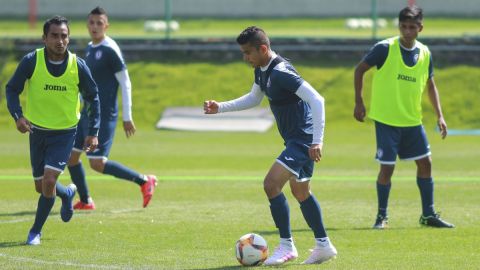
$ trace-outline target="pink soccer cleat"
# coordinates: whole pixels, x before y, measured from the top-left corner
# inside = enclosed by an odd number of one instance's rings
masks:
[[[147,175],[147,181],[141,187],[141,191],[143,195],[143,206],[144,208],[147,207],[153,195],[155,188],[155,187],[157,184],[157,179],[155,175]]]

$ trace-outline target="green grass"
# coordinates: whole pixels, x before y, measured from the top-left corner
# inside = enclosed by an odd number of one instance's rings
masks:
[[[235,269],[237,265],[233,251],[234,243],[242,234],[254,231],[265,237],[273,250],[277,242],[277,236],[262,189],[262,179],[283,147],[275,127],[266,133],[230,133],[157,131],[152,127],[166,106],[201,105],[204,99],[214,98],[220,100],[234,98],[249,90],[252,80],[252,70],[243,63],[161,63],[140,62],[129,64],[133,85],[134,115],[139,131],[128,141],[119,129],[110,158],[125,164],[141,172],[157,174],[162,180],[150,206],[142,210],[140,192],[135,185],[100,175],[87,168],[91,192],[99,209],[94,212],[76,214],[71,223],[63,224],[58,217],[59,199],[44,229],[42,247],[27,247],[23,245],[28,230],[32,223],[37,199],[30,176],[28,136],[19,134],[7,112],[4,99],[0,101],[0,260],[3,269],[127,268],[144,269]],[[390,204],[391,229],[383,232],[369,230],[375,213],[376,201],[374,181],[379,166],[373,160],[375,139],[372,123],[359,124],[351,117],[353,108],[352,66],[327,67],[316,63],[295,63],[298,70],[326,98],[327,118],[324,158],[316,167],[312,187],[321,204],[329,234],[339,251],[338,259],[321,267],[327,269],[477,269],[480,264],[478,225],[480,221],[480,169],[478,165],[479,139],[474,136],[452,136],[443,141],[433,130],[434,116],[426,105],[425,122],[433,154],[433,171],[436,183],[435,205],[446,219],[458,225],[454,230],[421,229],[417,223],[420,212],[420,198],[415,182],[415,168],[412,162],[400,162],[396,169]],[[474,67],[454,66],[436,69],[436,81],[439,86],[447,120],[451,127],[479,128],[478,90],[480,70]],[[286,191],[291,205],[293,234],[301,255],[299,262],[289,264],[286,269],[299,269],[298,263],[307,256],[307,250],[313,246],[312,235],[287,187]],[[0,82],[4,86],[17,64],[9,61],[0,73]],[[64,184],[70,181],[66,172],[60,178]],[[366,79],[367,86],[371,79],[371,72]]]
[[[64,224],[58,216],[60,203],[57,202],[43,232],[42,245],[38,247],[30,247],[23,245],[28,230],[31,225],[37,197],[30,181],[11,181],[5,180],[0,182],[2,193],[2,203],[0,207],[0,261],[3,269],[76,269],[99,268],[169,269],[240,269],[234,255],[234,243],[242,235],[248,232],[256,232],[265,237],[271,249],[278,243],[277,233],[272,221],[260,181],[162,181],[150,205],[146,210],[141,208],[140,193],[133,184],[112,180],[94,180],[89,183],[99,209],[93,212],[76,214],[70,223]],[[313,191],[319,199],[323,209],[324,220],[331,238],[339,252],[337,259],[321,267],[328,269],[477,269],[480,264],[477,225],[480,221],[480,212],[477,206],[480,202],[480,182],[438,182],[436,186],[436,207],[443,211],[446,219],[456,224],[457,228],[450,230],[422,228],[417,224],[420,208],[418,191],[413,181],[402,181],[394,183],[390,204],[390,229],[385,231],[374,231],[369,229],[373,222],[376,202],[373,183],[350,181],[317,181],[313,180]],[[313,247],[312,234],[302,218],[297,202],[287,193],[290,202],[293,234],[300,256],[298,261],[285,265],[285,269],[298,269],[300,262],[308,256],[308,249]],[[318,266],[302,266],[302,269],[318,269]]]
[[[339,18],[324,19],[316,18],[252,19],[189,19],[173,18],[180,23],[180,29],[172,33],[171,38],[187,38],[198,37],[205,38],[226,37],[231,38],[235,37],[247,26],[256,25],[264,28],[271,37],[302,37],[323,38],[327,37],[336,38],[340,37],[361,38],[369,38],[373,35],[371,29],[352,30],[345,27],[345,18]],[[426,18],[424,22],[425,27],[422,33],[423,37],[449,37],[476,36],[480,35],[478,27],[479,19],[469,18]],[[132,20],[128,21],[112,20],[110,24],[109,33],[114,38],[125,37],[162,38],[166,35],[162,32],[145,32],[144,27],[144,20]],[[40,37],[43,22],[39,21],[34,29],[30,28],[27,20],[4,20],[0,20],[1,37]],[[71,24],[72,38],[88,37],[85,21],[73,20]],[[398,34],[398,30],[393,23],[393,18],[386,18],[389,26],[378,30],[378,38],[387,37]]]
[[[135,62],[128,65],[132,82],[133,116],[136,123],[140,128],[151,130],[165,108],[169,106],[202,106],[204,100],[215,99],[220,101],[239,97],[249,91],[253,80],[253,70],[245,64],[240,62],[220,63],[209,62],[191,63],[184,62],[168,63],[146,62]],[[479,67],[461,66],[435,68],[435,80],[439,89],[445,117],[450,127],[457,129],[480,128],[480,93],[477,88],[480,83],[480,71]],[[340,122],[353,124],[353,63],[349,66],[328,67],[323,64],[303,62],[298,63],[293,60],[298,72],[308,81],[326,98],[327,123],[335,123]],[[0,99],[0,124],[2,128],[12,128],[12,122],[5,105],[5,99]],[[425,92],[424,99],[424,122],[431,128],[435,122],[435,116]],[[18,64],[10,60],[0,72],[0,84],[5,85]],[[368,72],[365,81],[365,102],[369,101],[371,79],[373,72]],[[268,106],[265,100],[262,106]]]

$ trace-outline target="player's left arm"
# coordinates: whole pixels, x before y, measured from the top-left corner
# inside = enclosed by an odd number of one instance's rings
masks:
[[[303,100],[308,103],[312,111],[313,129],[313,138],[312,143],[309,149],[309,154],[310,158],[316,162],[320,161],[322,154],[323,142],[323,138],[325,123],[325,112],[324,99],[308,82],[304,81],[300,86],[295,93],[298,96]]]
[[[443,115],[439,94],[433,77],[431,77],[427,82],[428,92],[429,98],[432,105],[437,116],[437,124],[441,134],[442,139],[444,139],[447,135],[447,125]]]
[[[135,134],[136,129],[135,125],[133,121],[131,107],[132,107],[131,88],[131,83],[128,71],[126,68],[115,73],[115,76],[119,84],[122,91],[122,108],[123,126],[127,138]]]
[[[83,59],[77,58],[78,69],[79,73],[79,89],[86,106],[89,119],[89,130],[86,138],[84,144],[84,150],[88,152],[93,152],[96,148],[98,144],[98,135],[100,124],[100,103],[98,93],[98,88],[92,76],[89,68],[85,63]]]
[[[434,76],[433,59],[431,53],[430,55],[430,59],[429,63],[428,72],[429,78],[427,82],[428,92],[429,98],[432,105],[435,111],[437,118],[437,125],[440,131],[442,139],[444,139],[447,135],[448,131],[447,129],[447,125],[443,115],[438,89],[437,88],[434,80]]]

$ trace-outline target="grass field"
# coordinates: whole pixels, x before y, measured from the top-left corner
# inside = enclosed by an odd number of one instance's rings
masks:
[[[139,129],[134,137],[127,140],[119,129],[110,158],[143,172],[156,174],[161,181],[150,206],[142,210],[140,193],[136,185],[97,174],[87,169],[91,191],[99,210],[77,214],[69,224],[63,224],[59,218],[59,199],[43,231],[43,241],[40,247],[23,246],[28,230],[33,222],[37,199],[30,176],[27,136],[17,133],[7,111],[4,98],[0,103],[0,269],[239,269],[233,250],[236,239],[245,233],[256,232],[265,237],[273,250],[278,240],[262,188],[262,178],[282,148],[282,142],[274,127],[266,133],[215,133],[159,131],[152,127],[166,106],[200,106],[204,99],[214,98],[220,100],[234,98],[249,90],[253,71],[243,63],[165,63],[139,62],[128,63],[133,85],[134,117]],[[338,259],[320,267],[326,269],[480,269],[480,234],[477,229],[480,222],[480,171],[478,153],[480,141],[478,136],[452,136],[442,141],[434,130],[433,114],[425,99],[425,122],[433,154],[433,168],[436,185],[436,207],[447,220],[457,225],[455,230],[440,230],[421,228],[418,224],[420,209],[419,193],[415,183],[415,166],[411,163],[399,162],[394,177],[390,205],[391,229],[386,231],[370,231],[376,210],[375,177],[378,167],[374,160],[374,136],[372,123],[359,124],[352,119],[353,91],[352,86],[353,66],[326,66],[316,63],[294,63],[301,74],[326,98],[327,124],[325,139],[324,158],[316,168],[312,187],[322,206],[325,222],[331,238],[339,251]],[[440,89],[445,114],[450,127],[480,128],[479,90],[480,68],[465,66],[450,66],[436,69],[436,82]],[[286,187],[291,209],[293,234],[300,253],[299,260],[284,267],[288,269],[319,269],[299,265],[313,246],[312,235],[298,207]],[[0,72],[0,83],[4,86],[17,64],[10,60]],[[60,179],[65,185],[70,181],[66,172]],[[366,80],[367,88],[371,78],[370,73]]]
[[[98,208],[95,212],[77,214],[69,224],[63,224],[58,216],[60,204],[58,200],[44,229],[41,247],[28,247],[23,245],[27,232],[33,221],[36,198],[29,172],[26,136],[20,136],[12,130],[2,130],[0,144],[1,197],[0,212],[0,261],[3,269],[124,269],[234,269],[238,266],[233,251],[235,240],[246,232],[256,232],[265,237],[273,250],[278,239],[262,189],[263,176],[283,146],[274,129],[264,134],[250,133],[205,133],[162,131],[139,131],[134,138],[128,140],[118,133],[111,158],[144,172],[157,174],[161,181],[149,208],[141,209],[141,194],[135,185],[88,171],[91,190]],[[446,219],[457,225],[455,230],[439,230],[422,228],[417,224],[420,211],[420,197],[414,180],[415,170],[411,163],[399,163],[392,190],[390,205],[391,229],[383,232],[369,230],[375,214],[376,202],[374,183],[377,165],[373,160],[372,128],[371,124],[347,126],[331,124],[328,134],[324,160],[317,166],[312,186],[322,206],[324,217],[330,236],[339,250],[338,259],[321,267],[327,269],[475,269],[480,266],[478,225],[480,221],[480,170],[478,166],[478,137],[451,137],[442,142],[434,132],[429,131],[434,157],[434,173],[436,181],[436,207]],[[300,252],[299,261],[287,264],[286,269],[297,269],[313,244],[312,235],[302,217],[301,212],[286,188],[291,207],[293,234]],[[70,179],[67,173],[61,176],[61,181],[66,184]],[[316,269],[316,267],[301,267],[301,269]]]
[[[332,19],[300,18],[276,19],[269,18],[265,19],[175,19],[180,23],[180,30],[171,33],[171,38],[188,38],[199,37],[203,38],[222,37],[236,37],[246,26],[255,25],[264,28],[271,37],[296,37],[329,38],[370,38],[372,34],[372,29],[349,29],[345,27],[345,18],[339,18]],[[474,18],[426,18],[424,22],[425,27],[422,33],[422,37],[449,37],[476,36],[480,35],[478,24],[479,20]],[[108,33],[115,38],[125,37],[164,38],[165,32],[145,32],[143,20],[121,21],[112,20]],[[39,21],[34,29],[29,28],[28,21],[18,20],[0,20],[1,37],[40,37],[43,21]],[[71,38],[88,37],[85,21],[72,20],[71,25]],[[388,23],[387,27],[378,29],[378,38],[393,36],[398,34],[398,30],[393,22],[393,18],[386,18]]]

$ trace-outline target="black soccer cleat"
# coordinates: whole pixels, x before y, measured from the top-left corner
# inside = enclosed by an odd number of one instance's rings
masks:
[[[388,226],[388,216],[383,216],[379,214],[376,219],[375,223],[372,228],[375,229],[386,229]]]
[[[425,217],[422,215],[420,216],[419,223],[424,226],[434,227],[437,228],[454,228],[455,226],[441,219],[439,214],[438,213],[434,213],[433,215]]]

